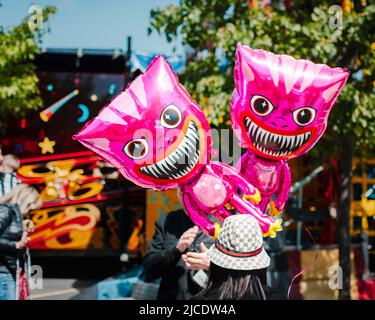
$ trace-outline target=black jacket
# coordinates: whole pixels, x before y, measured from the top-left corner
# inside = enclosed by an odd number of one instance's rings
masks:
[[[11,174],[10,172],[8,173],[0,172],[0,196],[2,196],[12,191],[20,182],[18,178],[17,177],[16,173],[12,172]]]
[[[162,216],[157,222],[155,226],[155,234],[145,257],[144,261],[145,273],[148,280],[153,280],[161,278],[160,287],[158,293],[158,299],[163,300],[188,300],[202,289],[191,277],[196,273],[186,268],[185,264],[181,258],[181,254],[176,247],[179,239],[186,230],[194,226],[193,223],[183,210],[178,210]],[[194,250],[199,252],[199,245],[202,241],[208,248],[213,242],[213,240],[200,231],[199,231],[190,250]]]
[[[10,273],[14,276],[16,275],[18,255],[21,251],[16,249],[16,243],[22,238],[23,230],[23,218],[21,213],[17,204],[1,204],[0,207],[0,272],[6,272]]]

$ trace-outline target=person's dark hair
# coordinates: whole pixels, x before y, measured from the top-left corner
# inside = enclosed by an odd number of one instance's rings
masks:
[[[266,300],[267,275],[266,268],[254,270],[236,270],[223,268],[211,262],[208,277],[206,288],[192,299],[197,300]]]

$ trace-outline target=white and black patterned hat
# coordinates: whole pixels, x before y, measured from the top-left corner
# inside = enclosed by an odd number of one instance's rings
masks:
[[[212,262],[221,267],[229,269],[240,270],[253,270],[267,268],[270,264],[270,259],[264,248],[263,237],[260,227],[256,219],[247,214],[238,214],[226,218],[218,237],[215,242],[210,248],[208,254]]]

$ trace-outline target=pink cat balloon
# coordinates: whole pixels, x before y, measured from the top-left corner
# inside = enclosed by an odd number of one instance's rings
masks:
[[[276,231],[280,230],[280,221],[262,213],[259,209],[259,191],[244,179],[234,168],[218,162],[209,161],[211,145],[210,127],[202,111],[179,82],[169,65],[161,55],[153,60],[147,70],[129,85],[125,92],[121,93],[78,133],[74,138],[118,168],[122,175],[142,187],[163,190],[179,187],[181,196],[187,213],[195,224],[209,235],[216,237],[219,231],[220,226],[209,219],[208,215],[213,215],[222,220],[231,214],[231,207],[237,208],[237,212],[251,214],[258,220],[265,235],[275,236]],[[241,195],[237,193],[239,187]]]
[[[325,131],[329,114],[350,73],[343,68],[335,68],[305,60],[299,60],[287,55],[278,55],[262,50],[254,50],[249,47],[238,44],[236,54],[236,62],[234,71],[235,89],[232,96],[230,112],[233,126],[238,137],[247,151],[241,159],[241,172],[261,193],[261,210],[264,212],[270,203],[270,215],[279,215],[282,211],[288,198],[291,182],[290,170],[287,164],[287,160],[305,153],[313,147]],[[274,201],[270,201],[274,195]]]

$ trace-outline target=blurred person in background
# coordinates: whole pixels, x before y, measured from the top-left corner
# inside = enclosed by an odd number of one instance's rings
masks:
[[[19,158],[11,154],[7,154],[9,155],[1,156],[0,181],[0,197],[9,193],[17,186],[20,182],[16,175],[16,172],[20,166],[20,162]]]
[[[21,184],[14,188],[12,192],[0,197],[0,300],[16,300],[16,288],[17,266],[21,264],[22,257],[28,242],[28,234],[24,224],[24,219],[32,210],[40,208],[42,204],[37,190],[29,185]],[[28,228],[32,228],[29,223]]]
[[[214,242],[211,238],[207,236],[200,230],[193,223],[183,210],[178,210],[161,216],[155,226],[155,234],[153,238],[144,260],[145,273],[148,280],[155,280],[161,277],[161,281],[157,298],[160,300],[187,300],[198,293],[202,288],[207,277],[204,270],[208,270],[210,262],[207,256],[207,248]]]

